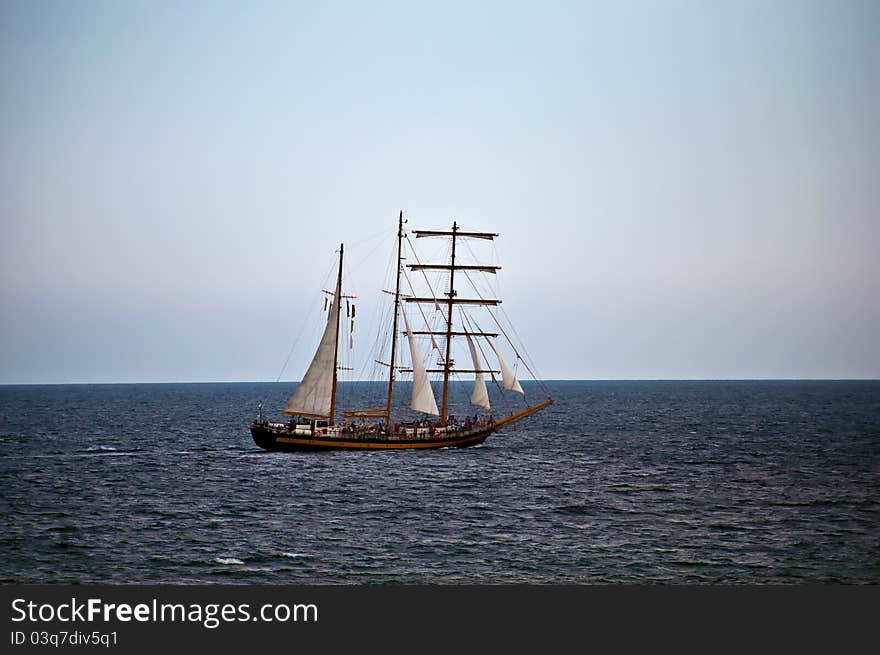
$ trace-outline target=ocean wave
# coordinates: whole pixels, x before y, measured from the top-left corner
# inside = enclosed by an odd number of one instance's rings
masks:
[[[876,549],[878,399],[880,382],[789,383],[553,382],[561,388],[557,408],[490,438],[483,449],[308,453],[267,452],[254,445],[246,429],[254,388],[282,407],[288,394],[285,385],[129,385],[12,389],[0,385],[0,406],[7,408],[0,435],[0,473],[5,521],[0,543],[0,582],[23,584],[401,584],[879,584]],[[352,391],[352,404],[367,403],[387,392],[387,383]],[[297,549],[277,550],[293,540]],[[462,385],[464,408],[470,390]]]
[[[226,565],[244,565],[245,562],[237,558],[231,557],[216,557],[214,561],[219,564]]]

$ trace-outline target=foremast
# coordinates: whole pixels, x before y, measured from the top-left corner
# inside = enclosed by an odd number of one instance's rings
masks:
[[[413,270],[449,270],[449,286],[446,299],[413,297],[405,299],[409,302],[438,304],[443,301],[446,305],[446,329],[442,332],[429,332],[429,334],[445,335],[445,353],[442,370],[443,376],[442,398],[440,414],[440,426],[446,426],[448,419],[449,378],[452,371],[451,345],[453,336],[466,333],[453,332],[453,307],[457,304],[484,305],[498,305],[501,300],[480,298],[470,299],[458,299],[455,287],[455,271],[460,270],[470,270],[494,273],[499,270],[500,266],[468,265],[456,265],[456,247],[458,238],[463,237],[493,240],[497,233],[472,232],[462,232],[454,220],[451,231],[425,230],[414,230],[415,237],[451,237],[451,254],[449,264],[412,264],[407,266]],[[490,372],[477,370],[468,371],[456,369],[460,372]]]
[[[458,230],[457,222],[455,220],[452,227],[451,254],[449,273],[449,284],[447,308],[447,324],[445,348],[445,353],[443,365],[443,376],[442,399],[440,422],[440,426],[446,426],[448,415],[448,388],[451,365],[451,353],[453,310],[454,299],[456,294],[454,287],[455,261],[456,249],[456,238]]]

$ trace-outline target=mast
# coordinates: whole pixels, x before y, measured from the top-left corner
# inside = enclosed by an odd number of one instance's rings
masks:
[[[454,287],[455,260],[456,250],[456,238],[458,230],[457,222],[453,221],[452,234],[451,258],[449,270],[450,275],[447,308],[448,306],[445,355],[444,359],[443,374],[442,408],[440,418],[440,425],[445,426],[447,422],[448,396],[448,388],[450,369],[450,364],[452,333],[452,326],[453,308],[455,292]]]
[[[339,326],[342,299],[346,297],[342,292],[342,265],[343,249],[341,245],[339,252],[340,256],[339,271],[334,291],[324,291],[332,296],[333,300],[321,338],[311,362],[301,381],[288,401],[287,406],[281,411],[285,414],[315,418],[326,418],[332,421],[334,416],[337,381]]]
[[[386,426],[390,426],[393,389],[395,378],[396,351],[399,305],[400,299],[400,287],[403,229],[402,209],[400,210],[398,232],[397,271],[394,301],[394,313],[391,343],[390,368],[385,419]]]
[[[406,302],[427,303],[437,306],[443,301],[447,307],[447,323],[443,332],[421,331],[417,334],[444,335],[446,339],[445,356],[442,369],[426,371],[443,373],[442,409],[440,413],[440,425],[445,427],[448,417],[448,403],[449,377],[452,370],[451,343],[453,336],[497,336],[496,333],[480,333],[464,331],[454,331],[452,325],[453,304],[472,305],[484,305],[494,306],[499,304],[502,300],[486,298],[458,298],[454,285],[456,270],[471,270],[495,274],[501,267],[482,265],[456,265],[456,247],[458,238],[474,238],[492,241],[498,233],[461,231],[458,225],[455,221],[451,231],[443,230],[414,230],[415,237],[451,237],[451,257],[449,263],[441,264],[407,264],[413,270],[449,270],[449,288],[446,299],[427,297],[405,297]],[[458,372],[486,373],[488,369],[470,371],[461,369],[454,369]]]
[[[332,384],[331,399],[329,419],[329,425],[335,425],[335,413],[337,381],[339,322],[338,318],[341,306],[343,258],[344,244],[340,244],[339,267],[336,288],[338,292],[334,298],[336,305],[334,309],[337,315],[336,328],[336,332],[334,344],[334,356],[332,374]]]

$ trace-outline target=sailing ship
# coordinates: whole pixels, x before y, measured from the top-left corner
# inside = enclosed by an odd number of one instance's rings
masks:
[[[340,418],[337,403],[340,334],[343,300],[349,310],[348,295],[343,294],[343,268],[344,244],[340,244],[338,270],[333,291],[325,290],[330,302],[326,325],[308,369],[281,413],[290,417],[286,422],[265,420],[262,401],[250,429],[255,444],[270,451],[464,448],[482,444],[490,435],[555,402],[550,396],[535,404],[525,403],[525,393],[515,373],[492,340],[503,335],[513,347],[513,342],[491,310],[499,331],[485,332],[464,310],[471,307],[497,308],[502,300],[484,297],[478,291],[475,298],[460,298],[454,284],[463,276],[469,280],[472,273],[495,275],[501,266],[464,263],[456,250],[464,239],[493,240],[498,233],[465,231],[454,221],[451,230],[412,230],[415,238],[445,238],[451,243],[449,260],[441,263],[404,263],[403,242],[410,242],[402,211],[399,215],[397,235],[395,290],[386,292],[393,297],[389,362],[375,361],[388,369],[384,406],[343,410]],[[427,296],[401,292],[401,281],[406,269],[416,272],[437,271],[446,278],[446,291],[439,297],[430,286]],[[451,414],[450,389],[459,373],[473,374],[474,382],[469,402],[483,411],[463,419]],[[496,417],[492,415],[485,375],[489,374],[502,393],[515,396],[526,406]],[[395,381],[401,372],[412,374],[408,419],[394,416]],[[440,317],[433,330],[413,330],[405,307],[416,306],[425,319],[424,305],[433,305],[433,312]],[[462,338],[466,341],[474,368],[462,369],[455,366],[452,343]],[[428,369],[416,339],[429,337],[437,367]],[[410,366],[398,365],[398,337],[405,337],[410,353]],[[498,359],[498,370],[484,367],[479,354],[491,352]],[[439,408],[428,373],[442,377]],[[515,348],[517,363],[523,359],[520,351]],[[455,319],[456,308],[461,316],[457,325]],[[540,388],[547,391],[535,375]]]

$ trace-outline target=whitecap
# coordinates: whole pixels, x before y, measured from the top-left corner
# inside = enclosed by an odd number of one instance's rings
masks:
[[[296,558],[309,557],[309,555],[308,554],[292,552],[283,552],[281,556],[291,558]]]
[[[214,561],[219,564],[228,565],[243,565],[244,561],[236,558],[230,557],[217,557]]]

